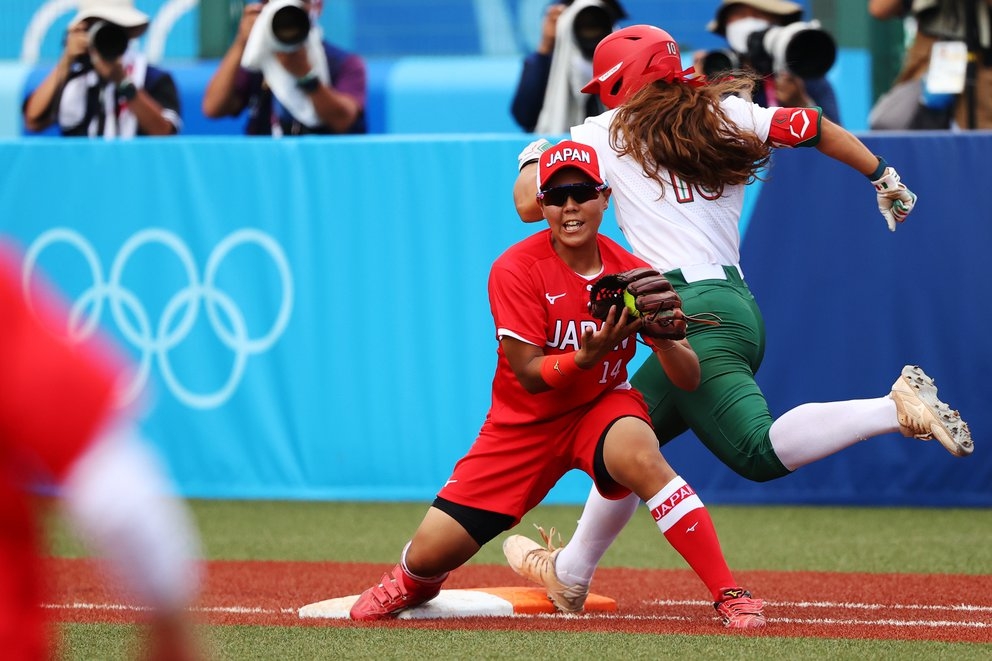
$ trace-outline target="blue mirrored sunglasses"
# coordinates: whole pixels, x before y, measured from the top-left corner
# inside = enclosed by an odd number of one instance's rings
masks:
[[[555,206],[563,206],[570,196],[577,203],[581,204],[592,200],[598,197],[599,193],[607,188],[607,184],[596,185],[592,183],[577,183],[543,189],[539,191],[537,197],[540,200],[546,205]]]

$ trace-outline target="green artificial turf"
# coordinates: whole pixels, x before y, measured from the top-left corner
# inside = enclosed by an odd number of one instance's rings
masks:
[[[215,661],[292,661],[428,659],[432,661],[460,660],[617,661],[668,659],[687,661],[750,659],[765,661],[827,660],[836,661],[890,660],[987,661],[992,653],[991,646],[959,643],[801,638],[752,637],[736,634],[705,636],[594,633],[399,629],[302,627],[218,626],[202,631],[201,640]],[[61,657],[67,661],[133,659],[135,635],[134,626],[74,624],[63,627]]]
[[[982,574],[992,574],[992,509],[924,509],[902,508],[709,506],[729,563],[735,569]],[[409,540],[429,505],[422,503],[360,503],[273,501],[191,501],[191,506],[203,538],[205,555],[208,559],[395,562],[403,545]],[[685,568],[684,561],[671,549],[644,508],[640,509],[604,558],[603,565],[642,568]],[[582,511],[578,506],[539,506],[513,530],[484,547],[472,562],[502,565],[501,540],[506,535],[516,533],[537,536],[533,524],[557,528],[567,542]],[[52,545],[54,555],[77,556],[86,552],[65,529],[55,528]]]

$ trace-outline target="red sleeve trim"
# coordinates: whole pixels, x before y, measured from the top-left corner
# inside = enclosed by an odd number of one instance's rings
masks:
[[[809,108],[778,108],[773,115],[768,137],[770,144],[774,147],[814,147],[819,143],[822,113],[821,108],[817,107]]]

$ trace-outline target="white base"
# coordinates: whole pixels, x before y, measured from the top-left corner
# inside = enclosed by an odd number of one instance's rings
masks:
[[[494,595],[479,591],[454,589],[441,591],[437,597],[423,605],[413,607],[399,613],[395,619],[438,619],[464,617],[489,616],[496,617],[514,615],[514,607],[511,602]],[[351,608],[360,595],[350,596],[330,599],[306,605],[299,609],[299,618],[348,619]]]

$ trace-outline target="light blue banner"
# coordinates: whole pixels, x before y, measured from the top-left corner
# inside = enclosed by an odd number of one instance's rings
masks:
[[[0,141],[0,231],[15,237],[26,253],[25,272],[50,274],[74,305],[74,330],[83,336],[99,323],[133,356],[135,369],[127,393],[144,412],[149,437],[166,458],[185,495],[203,497],[430,500],[474,439],[488,408],[496,345],[486,292],[489,265],[505,248],[541,227],[518,222],[511,197],[517,154],[529,137],[451,135],[277,140],[218,137],[100,141],[37,138]],[[759,195],[744,247],[743,267],[768,318],[769,352],[759,382],[777,414],[796,402],[884,395],[903,362],[919,362],[936,376],[973,427],[976,455],[957,460],[936,447],[896,436],[877,439],[777,482],[759,485],[738,479],[688,436],[666,447],[666,456],[709,502],[835,502],[992,506],[992,455],[984,447],[992,416],[983,399],[992,356],[979,315],[989,302],[980,278],[992,220],[988,211],[951,192],[981,189],[982,155],[992,151],[992,135],[875,138],[871,145],[889,156],[921,196],[920,208],[896,235],[889,235],[875,208],[874,192],[864,179],[810,150],[780,155]],[[573,472],[553,492],[551,502],[583,502],[590,481]],[[621,241],[611,214],[603,228]]]
[[[488,407],[496,344],[485,291],[489,265],[504,248],[536,229],[516,221],[510,196],[516,156],[525,140],[464,138],[450,139],[182,139],[108,142],[37,139],[0,143],[0,229],[17,237],[33,265],[51,274],[78,308],[79,327],[96,320],[128,347],[138,369],[131,392],[148,407],[147,429],[168,459],[186,494],[209,497],[351,498],[429,498],[473,440]]]

